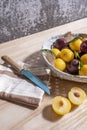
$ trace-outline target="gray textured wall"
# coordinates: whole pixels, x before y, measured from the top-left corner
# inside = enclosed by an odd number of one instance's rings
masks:
[[[86,17],[87,15],[87,0],[0,0],[0,43],[4,42],[17,38],[35,33],[50,28],[61,25],[65,23],[69,22]]]

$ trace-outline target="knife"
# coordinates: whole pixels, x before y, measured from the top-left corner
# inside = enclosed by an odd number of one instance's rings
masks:
[[[36,76],[28,70],[22,68],[10,57],[6,55],[1,57],[5,62],[6,62],[12,66],[17,72],[23,75],[30,80],[40,88],[46,92],[46,93],[50,95],[50,91],[48,87],[49,86],[46,86],[44,82],[43,82]]]

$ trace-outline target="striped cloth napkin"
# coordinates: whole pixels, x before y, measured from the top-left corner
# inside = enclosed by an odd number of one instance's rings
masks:
[[[13,72],[12,69],[3,65],[0,65],[0,98],[6,100],[10,101],[24,105],[32,106],[36,107],[39,106],[43,98],[44,92],[44,91],[29,81],[28,81],[23,77]]]

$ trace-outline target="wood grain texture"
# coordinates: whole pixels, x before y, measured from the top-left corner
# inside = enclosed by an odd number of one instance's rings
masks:
[[[51,87],[51,95],[49,96],[45,94],[43,100],[41,104],[38,108],[34,109],[28,107],[22,106],[15,104],[6,101],[0,100],[0,130],[47,130],[86,130],[87,128],[87,100],[81,105],[78,107],[73,107],[71,112],[67,114],[64,116],[59,116],[54,113],[51,106],[52,100],[54,96],[58,95],[62,95],[66,97],[69,90],[74,86],[78,86],[84,89],[87,94],[87,83],[80,83],[64,80],[57,78],[58,79],[51,78],[49,84],[50,89]],[[87,33],[87,18],[86,18],[74,22],[57,27],[38,33],[25,37],[11,41],[5,43],[0,45],[0,57],[3,55],[7,55],[11,56],[16,60],[21,60],[27,63],[31,66],[33,67],[35,66],[39,67],[39,65],[42,66],[46,66],[40,54],[41,47],[45,39],[46,39],[54,35],[66,33],[67,31],[71,31],[75,33]],[[4,63],[3,62],[0,58],[0,63]]]

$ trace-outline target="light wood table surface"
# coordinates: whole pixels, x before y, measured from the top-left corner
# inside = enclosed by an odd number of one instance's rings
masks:
[[[58,78],[58,88],[55,87],[55,80],[51,81],[52,84],[50,85],[52,86],[51,95],[49,96],[45,94],[42,101],[41,105],[38,108],[34,109],[29,108],[25,107],[12,103],[2,100],[0,100],[0,130],[87,130],[87,99],[81,106],[77,107],[74,107],[74,109],[72,109],[72,111],[64,116],[59,116],[55,114],[52,110],[51,105],[53,97],[57,95],[62,95],[67,97],[67,94],[71,87],[72,88],[74,86],[78,86],[83,88],[86,92],[87,94],[87,83],[78,83],[70,81],[63,80]],[[44,41],[45,40],[52,36],[65,33],[69,31],[73,32],[74,33],[87,33],[87,18],[83,18],[85,19],[78,20],[67,24],[44,31],[28,36],[24,37],[11,41],[1,44],[0,45],[0,57],[3,55],[8,55],[12,57],[16,60],[20,60],[30,64],[33,66],[34,64],[36,67],[40,67],[38,65],[44,66],[45,64],[45,62],[39,57],[41,48]],[[0,63],[2,64],[3,62],[0,58]]]

